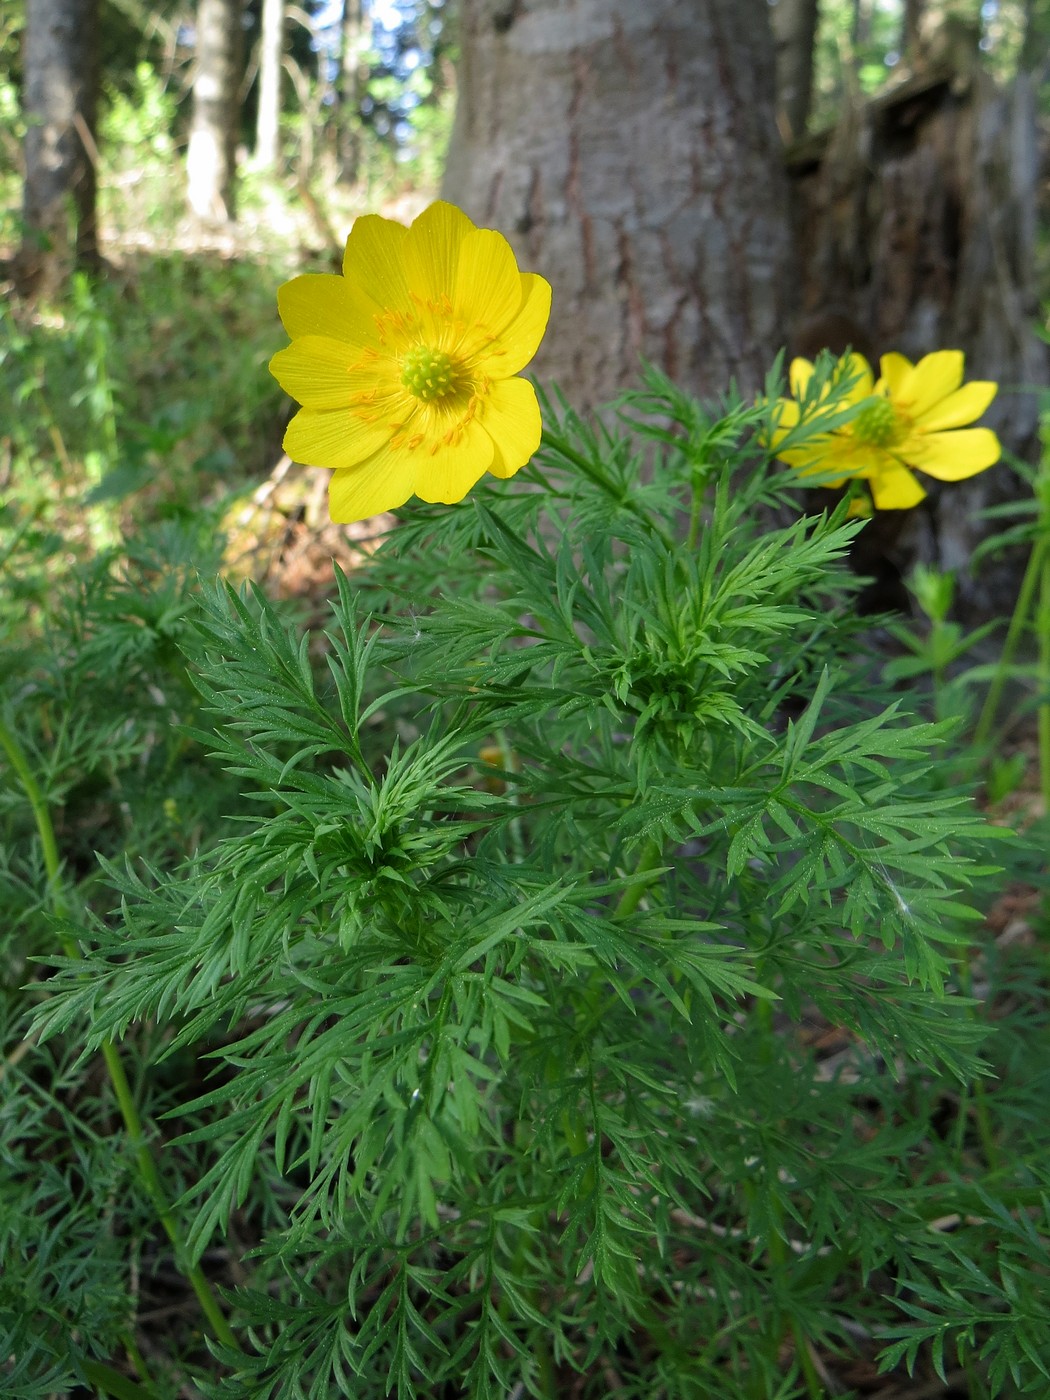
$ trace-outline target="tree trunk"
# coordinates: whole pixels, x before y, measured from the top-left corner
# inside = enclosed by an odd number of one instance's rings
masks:
[[[922,30],[925,5],[925,0],[904,0],[902,19],[900,51],[903,61],[913,70],[917,70],[921,65]]]
[[[862,51],[870,42],[871,38],[872,18],[872,0],[853,0],[853,10],[850,39],[854,66],[860,65]]]
[[[368,79],[368,71],[365,59],[368,43],[364,12],[363,0],[345,0],[341,28],[340,71],[338,87],[338,152],[340,175],[344,181],[351,182],[357,178],[361,156],[361,119],[360,106]]]
[[[197,15],[196,58],[191,125],[187,155],[188,199],[191,211],[201,223],[218,226],[235,219],[236,152],[243,41],[241,0],[199,0]]]
[[[555,287],[551,326],[534,368],[542,378],[557,382],[579,408],[606,401],[636,379],[642,355],[657,363],[686,387],[707,394],[723,393],[732,377],[746,390],[757,388],[780,343],[791,282],[787,190],[773,112],[773,52],[765,0],[648,0],[462,0],[459,100],[443,191],[481,224],[501,229],[515,246],[523,267],[543,273]]]
[[[75,265],[91,268],[97,264],[95,146],[97,0],[27,0],[25,31],[23,109],[26,119],[23,241],[18,260],[18,279],[27,290],[49,298],[57,293]]]
[[[812,95],[814,50],[818,19],[818,0],[778,0],[770,12],[776,48],[777,120],[786,141],[799,137],[804,133],[810,113]]]
[[[1022,75],[1005,91],[997,91],[985,76],[943,72],[940,77],[917,78],[850,115],[824,145],[804,141],[792,152],[802,259],[800,320],[792,347],[810,353],[817,348],[806,327],[830,315],[857,328],[847,334],[855,348],[867,344],[876,356],[895,349],[914,359],[941,347],[965,351],[967,378],[997,380],[1001,390],[983,422],[996,429],[1006,449],[1034,461],[1038,453],[1039,404],[1031,388],[1050,381],[1046,349],[1035,333],[1039,303],[1035,261],[1038,172],[1036,87]],[[906,574],[917,559],[960,572],[960,606],[970,619],[1001,616],[1011,610],[1018,582],[1018,559],[982,563],[979,575],[968,569],[975,547],[990,530],[979,512],[1025,491],[1008,467],[1000,464],[970,480],[941,486],[924,478],[930,497],[912,512],[886,512],[887,521],[875,520],[888,557]]]
[[[1050,19],[1041,0],[1024,0],[1023,11],[1023,35],[1019,66],[1022,72],[1037,74],[1037,82],[1045,82],[1050,71]]]
[[[273,171],[277,162],[281,96],[280,92],[284,34],[284,0],[263,0],[260,46],[258,103],[256,133],[255,163],[260,170]]]

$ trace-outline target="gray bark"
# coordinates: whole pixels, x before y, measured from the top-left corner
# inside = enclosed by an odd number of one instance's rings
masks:
[[[777,116],[782,135],[787,142],[804,134],[810,113],[812,97],[814,49],[818,20],[818,0],[778,0],[770,12],[776,48]]]
[[[580,408],[603,402],[636,380],[641,356],[656,362],[686,387],[705,394],[724,392],[733,376],[744,389],[757,388],[779,345],[791,282],[786,180],[773,111],[773,51],[765,0],[528,0],[462,0],[459,101],[443,191],[478,223],[505,232],[524,267],[546,276],[555,289],[550,329],[534,366],[539,377],[557,382]]]
[[[351,183],[357,176],[361,155],[361,127],[360,106],[368,79],[368,70],[365,59],[368,43],[364,14],[363,0],[344,0],[340,45],[340,71],[338,87],[338,149],[341,179]]]
[[[25,29],[23,109],[27,121],[23,207],[24,235],[18,262],[19,281],[40,295],[51,296],[58,292],[74,265],[93,267],[97,261],[95,194],[94,135],[97,88],[96,38],[97,32],[97,0],[27,0]]]
[[[259,63],[259,86],[256,131],[255,162],[261,170],[273,170],[277,161],[281,97],[280,90],[281,83],[285,9],[283,0],[263,0]]]
[[[188,200],[193,215],[204,224],[219,225],[235,219],[236,144],[243,43],[241,0],[199,0],[196,33],[196,58],[191,125],[187,154]]]

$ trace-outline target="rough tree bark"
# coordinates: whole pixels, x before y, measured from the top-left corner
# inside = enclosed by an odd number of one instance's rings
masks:
[[[27,0],[24,48],[23,110],[26,118],[24,195],[23,200],[24,233],[16,273],[25,290],[47,297],[55,296],[75,265],[92,267],[97,263],[94,146],[97,70],[96,54],[97,0]]]
[[[770,11],[776,50],[777,121],[785,140],[795,139],[804,133],[810,113],[812,98],[814,51],[818,20],[818,0],[778,0]]]
[[[219,225],[235,219],[236,144],[243,47],[242,0],[199,0],[196,31],[196,69],[194,81],[191,126],[187,153],[188,199],[191,211],[202,224]]]
[[[657,362],[686,387],[705,393],[724,392],[732,376],[745,389],[757,388],[780,343],[790,287],[791,246],[782,153],[773,115],[773,51],[765,0],[542,0],[462,0],[459,100],[443,192],[479,222],[507,233],[525,267],[541,272],[555,287],[551,326],[534,368],[541,377],[558,383],[579,407],[601,403],[637,379],[640,355]]]
[[[1039,301],[1035,264],[1038,165],[1035,85],[1024,75],[1002,92],[984,75],[947,72],[919,79],[847,116],[827,143],[803,142],[792,152],[801,251],[800,324],[819,321],[831,310],[848,326],[854,347],[865,342],[876,356],[894,348],[915,359],[937,348],[961,348],[967,355],[967,378],[996,379],[1002,388],[983,421],[997,430],[1005,448],[1033,461],[1038,450],[1038,399],[1032,388],[1050,381],[1046,348],[1035,334]],[[1018,495],[1017,478],[1003,465],[967,481],[942,487],[925,480],[931,496],[912,512],[888,512],[880,527],[884,550],[905,573],[917,559],[959,571],[962,608],[971,618],[1001,616],[1011,609],[1018,581],[1017,559],[983,564],[977,576],[967,567],[978,542],[991,528],[980,519],[980,509]],[[796,343],[808,353],[817,345]]]
[[[284,0],[263,0],[259,58],[259,79],[257,120],[256,127],[255,164],[260,170],[272,171],[277,163],[281,95],[280,91],[282,67],[285,9]]]

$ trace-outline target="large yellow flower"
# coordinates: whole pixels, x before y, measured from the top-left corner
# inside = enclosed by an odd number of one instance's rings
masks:
[[[927,495],[912,470],[942,481],[963,480],[995,464],[1001,456],[1000,442],[990,429],[965,427],[985,412],[997,392],[997,383],[980,381],[963,384],[964,355],[961,351],[947,350],[928,354],[915,365],[897,352],[881,356],[878,382],[863,356],[853,354],[839,362],[846,378],[854,379],[835,411],[850,403],[863,405],[851,422],[777,454],[802,473],[820,472],[840,479],[863,478],[869,482],[876,507],[899,510],[916,505]],[[796,359],[790,367],[790,383],[796,398],[778,401],[774,448],[799,421],[800,403],[815,369],[808,360]],[[812,423],[819,428],[819,413]]]
[[[284,389],[302,405],[285,432],[284,448],[297,462],[335,469],[330,486],[331,517],[336,522],[350,522],[402,505],[413,493],[430,502],[459,502],[486,471],[508,478],[527,462],[540,443],[541,421],[535,390],[518,375],[536,353],[549,316],[552,289],[540,275],[519,273],[511,247],[498,232],[478,228],[455,206],[438,201],[407,227],[372,214],[357,219],[346,242],[342,274],[301,275],[280,287],[277,305],[291,344],[273,357],[269,367]]]

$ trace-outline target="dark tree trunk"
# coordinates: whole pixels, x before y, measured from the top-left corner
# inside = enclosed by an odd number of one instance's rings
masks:
[[[462,0],[459,100],[443,192],[480,223],[506,233],[524,266],[545,275],[555,288],[551,326],[534,368],[543,379],[557,382],[581,408],[607,400],[636,379],[642,355],[656,362],[689,389],[724,393],[732,376],[745,389],[757,388],[780,343],[791,285],[787,188],[773,110],[773,47],[765,0],[574,0]]]
[[[1023,13],[1023,37],[1019,65],[1022,71],[1038,75],[1038,81],[1044,82],[1050,72],[1050,18],[1043,0],[1024,0]]]
[[[242,0],[199,0],[197,13],[196,58],[191,125],[187,155],[188,199],[192,213],[203,224],[220,225],[235,219],[235,194],[237,127],[243,62]]]
[[[945,72],[940,78],[918,78],[848,117],[826,143],[802,142],[792,153],[801,253],[801,312],[795,346],[809,354],[817,348],[812,328],[835,318],[854,329],[838,335],[879,354],[896,349],[913,359],[943,347],[965,351],[967,378],[995,379],[1002,388],[983,422],[996,429],[1005,448],[1033,461],[1038,451],[1038,401],[1032,387],[1050,383],[1046,346],[1036,337],[1035,215],[1038,181],[1036,94],[1030,78],[1020,77],[1004,92],[980,75],[961,80]],[[981,509],[1026,491],[1004,464],[963,482],[942,486],[924,479],[930,498],[914,511],[885,513],[890,519],[876,522],[884,534],[886,550],[905,573],[917,559],[959,572],[961,604],[970,617],[991,617],[1009,612],[1016,596],[1018,560],[983,564],[977,576],[968,567],[976,545],[992,528],[978,517]]]
[[[776,50],[777,119],[785,141],[796,138],[804,134],[810,113],[812,98],[814,51],[818,20],[818,0],[778,0],[770,11]]]
[[[922,43],[922,23],[925,6],[923,0],[904,0],[902,16],[901,41],[901,55],[906,64],[913,69],[920,66],[920,55]]]
[[[871,39],[872,16],[872,0],[853,0],[853,12],[850,38],[855,63],[859,61],[861,52]]]
[[[27,0],[25,29],[23,109],[26,118],[23,244],[18,259],[18,279],[26,290],[49,298],[59,291],[75,264],[91,269],[97,264],[95,146],[97,0]]]

